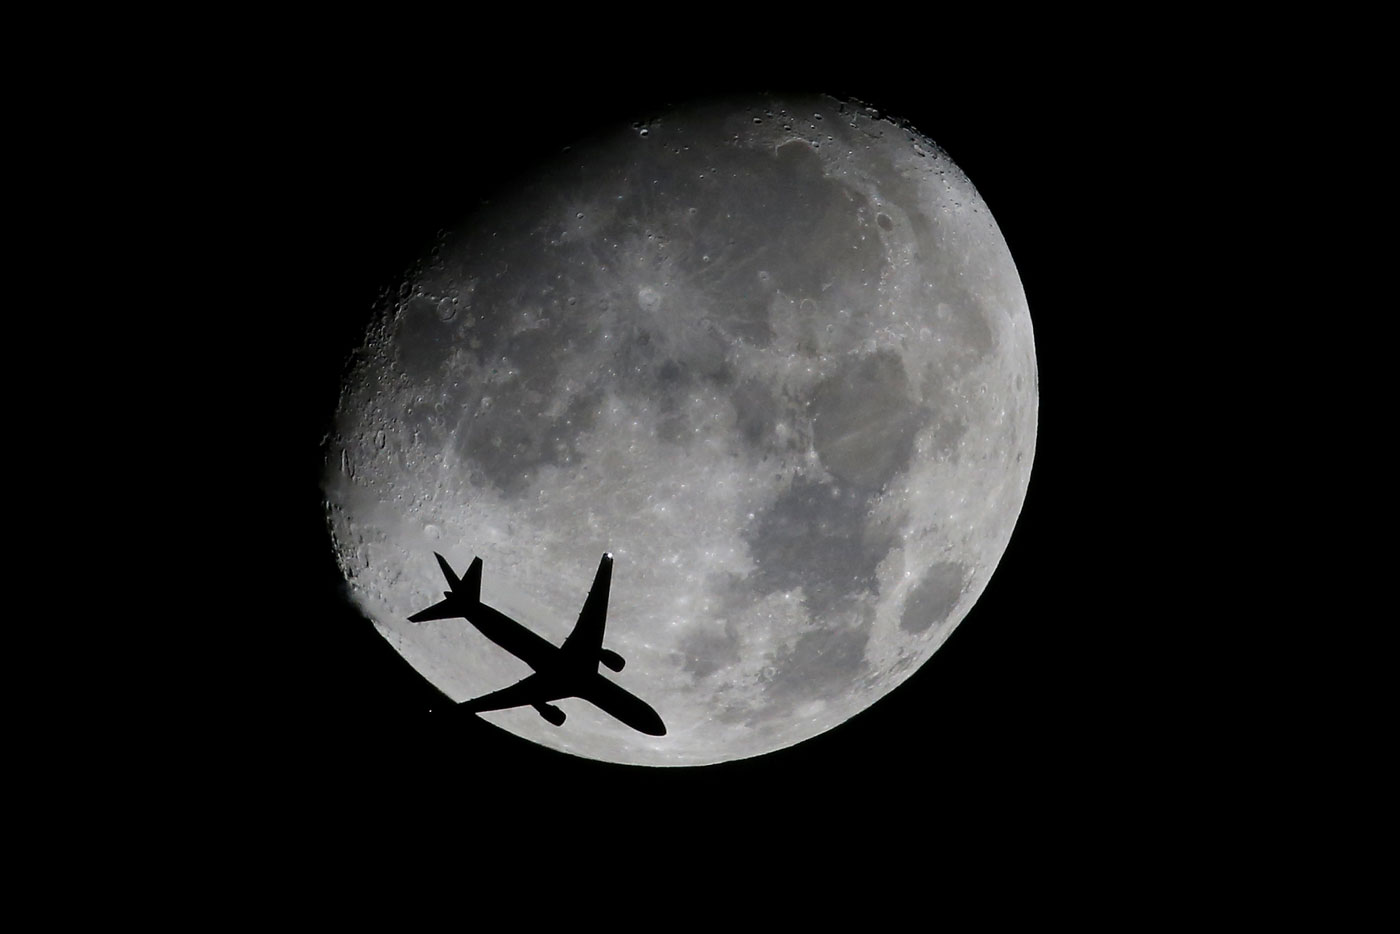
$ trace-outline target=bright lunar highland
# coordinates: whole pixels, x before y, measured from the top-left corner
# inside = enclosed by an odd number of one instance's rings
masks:
[[[352,597],[390,643],[428,680],[458,702],[514,684],[531,670],[461,619],[412,624],[406,617],[442,599],[436,550],[462,572],[475,555],[484,558],[481,599],[559,646],[572,628],[604,551],[616,558],[604,645],[627,660],[623,671],[604,675],[655,707],[669,730],[659,738],[637,733],[580,699],[558,701],[568,720],[555,728],[530,707],[483,714],[484,720],[549,747],[598,760],[663,766],[706,764],[763,754],[814,737],[867,708],[928,660],[981,595],[1007,545],[1025,497],[1036,443],[1038,391],[1032,327],[1023,288],[1002,234],[971,182],[931,140],[862,106],[831,99],[758,97],[683,107],[579,143],[439,239],[382,307],[346,373],[323,487],[331,536]]]

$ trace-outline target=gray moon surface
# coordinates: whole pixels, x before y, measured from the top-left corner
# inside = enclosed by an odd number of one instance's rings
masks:
[[[660,766],[699,765],[759,755],[812,738],[871,706],[932,656],[983,593],[1008,543],[1026,494],[1036,443],[1038,392],[1032,325],[1023,288],[1002,234],[972,183],[930,139],[861,105],[824,97],[753,97],[685,106],[572,146],[456,229],[443,232],[374,319],[347,372],[329,446],[323,493],[334,547],[353,600],[412,667],[458,702],[511,685],[531,670],[460,619],[413,625],[405,617],[437,601],[445,586],[431,552],[442,552],[461,572],[476,554],[484,559],[481,598],[558,645],[572,628],[604,551],[616,558],[605,645],[625,657],[625,669],[604,675],[654,706],[669,728],[661,738],[638,734],[580,699],[558,701],[569,719],[555,728],[529,707],[481,715],[498,726],[551,748],[599,760]]]

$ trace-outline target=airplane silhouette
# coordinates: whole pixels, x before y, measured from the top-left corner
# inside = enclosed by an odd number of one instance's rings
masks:
[[[610,553],[604,555],[575,627],[560,648],[479,600],[483,559],[476,557],[460,580],[443,556],[434,554],[452,590],[444,592],[444,600],[407,618],[414,623],[451,618],[465,618],[495,643],[529,664],[536,671],[516,684],[458,705],[469,712],[491,711],[530,705],[546,720],[557,727],[565,723],[566,713],[547,702],[573,696],[586,700],[632,728],[650,735],[665,735],[667,729],[656,711],[643,701],[598,673],[599,661],[613,671],[621,671],[625,662],[618,654],[602,646],[613,559]]]

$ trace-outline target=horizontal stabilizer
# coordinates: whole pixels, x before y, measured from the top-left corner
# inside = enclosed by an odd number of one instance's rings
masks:
[[[409,621],[417,623],[427,621],[462,617],[462,613],[453,606],[454,601],[444,600],[418,613],[408,617]]]

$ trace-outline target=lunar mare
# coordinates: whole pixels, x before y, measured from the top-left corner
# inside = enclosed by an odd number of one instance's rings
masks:
[[[559,701],[569,720],[554,728],[529,707],[482,715],[503,728],[555,749],[602,760],[653,765],[705,764],[757,755],[797,743],[841,723],[893,689],[932,655],[981,595],[1008,542],[1026,493],[1036,439],[1038,393],[1031,319],[1010,251],[978,192],[943,152],[916,131],[835,99],[753,99],[685,108],[572,147],[513,193],[441,237],[375,319],[343,385],[324,486],[329,529],[353,598],[389,642],[428,680],[459,702],[509,685],[530,671],[460,619],[413,625],[405,617],[440,598],[434,550],[460,567],[483,557],[482,598],[559,645],[573,626],[600,553],[616,557],[606,643],[628,662],[612,679],[656,707],[669,728],[665,737],[639,735],[579,699]]]

